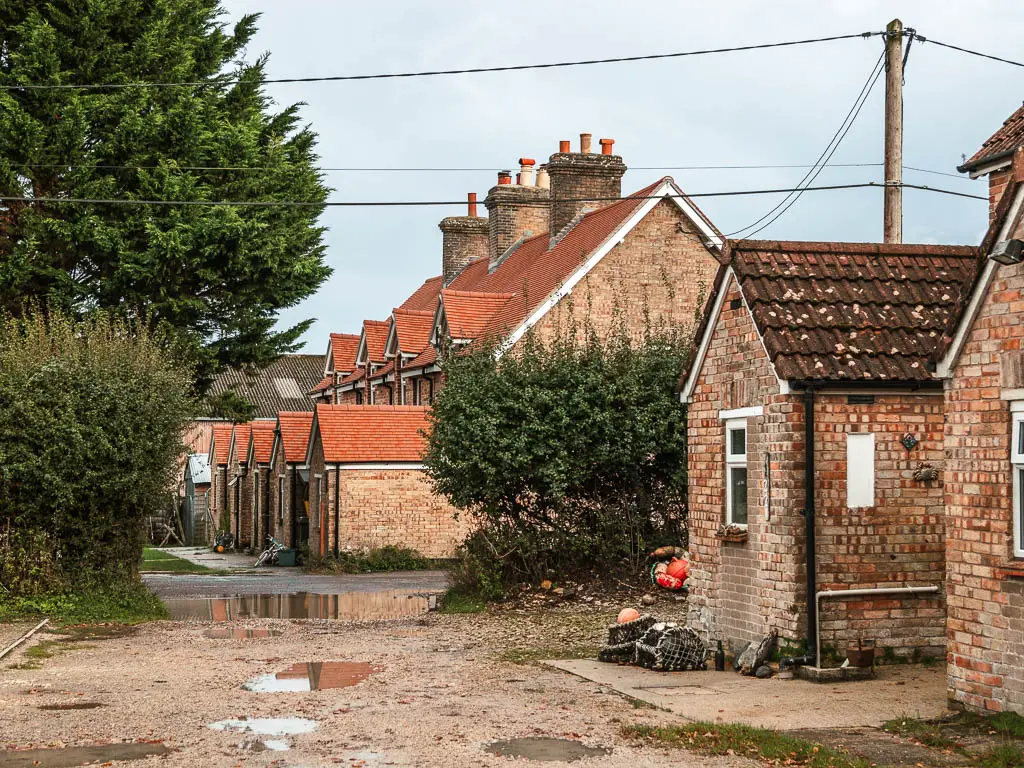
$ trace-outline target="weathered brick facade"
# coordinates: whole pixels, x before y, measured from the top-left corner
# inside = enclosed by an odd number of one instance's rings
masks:
[[[688,407],[690,544],[694,559],[690,603],[691,621],[714,638],[732,642],[752,640],[775,628],[783,639],[795,643],[806,641],[807,611],[805,552],[805,409],[803,392],[784,395],[748,309],[733,282],[727,293]],[[851,404],[848,394],[824,392],[815,394],[815,482],[817,591],[942,585],[944,576],[943,492],[940,483],[914,480],[914,471],[922,461],[942,465],[943,400],[940,393],[878,392],[871,402]],[[944,602],[941,588],[935,598],[882,596],[823,601],[820,617],[821,647],[844,651],[863,637],[904,656],[918,650],[935,656],[943,653]],[[761,409],[759,415],[746,415],[747,539],[736,543],[715,536],[726,518],[725,421],[737,409]],[[874,433],[875,505],[864,508],[847,507],[846,435],[852,432]],[[909,432],[921,442],[909,452],[900,441]]]
[[[608,205],[609,201],[621,197],[621,179],[627,169],[621,156],[609,154],[597,154],[581,146],[581,153],[559,152],[551,155],[545,167],[549,176],[552,202],[549,221],[536,232],[548,231],[555,236],[585,208],[598,208]]]
[[[275,461],[269,472],[270,534],[280,543],[291,549],[303,543],[295,541],[295,535],[300,519],[306,517],[305,503],[306,493],[306,485],[301,478],[299,465],[285,462],[283,452],[277,451],[275,455]]]
[[[989,217],[990,223],[995,217],[997,207],[1002,197],[1012,173],[1012,168],[1007,167],[1003,170],[990,173],[988,177],[989,183]]]
[[[1011,403],[1024,401],[1021,365],[1024,348],[1024,265],[998,266],[946,387],[945,471],[948,596],[948,668],[951,699],[972,708],[1024,713],[1024,560],[1013,558],[1013,480],[1011,462]],[[1008,227],[1009,237],[1024,238],[1024,226]]]
[[[446,285],[474,259],[488,256],[489,250],[488,218],[473,216],[447,217],[440,222],[439,227],[443,233],[442,248],[443,281]]]
[[[549,211],[549,191],[543,188],[506,184],[500,184],[491,188],[485,201],[488,212],[488,252],[492,264],[497,262],[507,249],[526,233],[539,234],[547,231]]]

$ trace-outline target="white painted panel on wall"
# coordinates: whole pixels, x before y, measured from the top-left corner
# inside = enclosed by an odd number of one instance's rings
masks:
[[[868,433],[847,433],[847,506],[851,508],[875,507],[875,435]]]

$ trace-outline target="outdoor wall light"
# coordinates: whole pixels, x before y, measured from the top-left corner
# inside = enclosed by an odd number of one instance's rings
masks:
[[[988,257],[999,264],[1008,265],[1013,265],[1021,263],[1024,258],[1024,241],[1015,239],[998,242]]]

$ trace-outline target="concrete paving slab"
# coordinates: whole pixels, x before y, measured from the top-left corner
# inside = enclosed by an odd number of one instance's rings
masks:
[[[938,717],[947,712],[945,669],[916,666],[881,667],[875,679],[822,684],[797,679],[783,680],[773,678],[762,680],[743,676],[731,671],[657,672],[637,667],[617,665],[588,660],[555,660],[541,663],[613,689],[626,696],[663,708],[692,721],[725,722],[784,730],[827,728],[877,727],[888,720],[903,716],[926,718]]]
[[[172,547],[162,549],[173,555],[196,564],[219,570],[252,570],[257,556],[234,551],[222,553],[217,553],[206,547]]]

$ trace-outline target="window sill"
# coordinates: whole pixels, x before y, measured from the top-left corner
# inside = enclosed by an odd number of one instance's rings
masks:
[[[744,530],[742,531],[718,532],[714,533],[715,538],[721,541],[726,542],[740,543],[748,541],[748,532]]]
[[[1000,567],[996,569],[996,574],[997,578],[1010,579],[1024,579],[1024,560],[1020,560],[1005,563]]]

